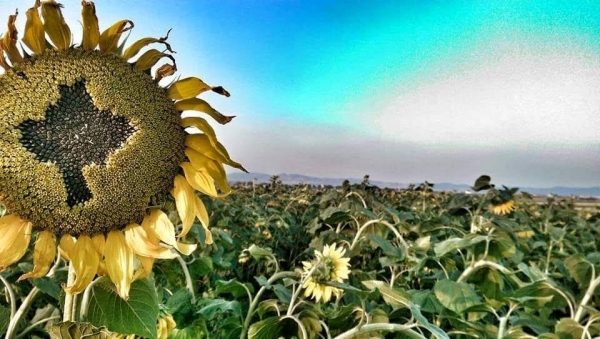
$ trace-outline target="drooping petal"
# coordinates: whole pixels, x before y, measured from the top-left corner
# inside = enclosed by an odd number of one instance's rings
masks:
[[[180,163],[180,166],[183,170],[187,181],[193,188],[201,192],[210,196],[218,198],[228,194],[220,195],[218,194],[216,188],[212,179],[207,172],[201,170],[199,171],[195,170],[192,165],[188,162]]]
[[[197,244],[186,244],[178,242],[176,239],[174,226],[168,217],[165,213],[158,209],[153,209],[147,217],[149,223],[154,231],[161,241],[177,249],[181,253],[185,255],[189,255],[197,248]]]
[[[100,276],[104,276],[107,274],[106,265],[103,259],[104,258],[104,254],[106,241],[105,236],[102,234],[97,234],[92,237],[92,242],[94,245],[94,247],[99,256],[100,260],[97,274]]]
[[[155,260],[154,258],[141,256],[137,255],[136,257],[138,266],[134,274],[134,280],[141,279],[149,277],[152,272],[152,268]]]
[[[155,49],[151,49],[142,54],[139,59],[135,63],[134,69],[142,71],[152,68],[161,58],[166,57],[170,59],[175,63],[175,59],[169,54],[161,52]]]
[[[219,142],[217,142],[217,149],[220,153],[224,155],[228,161],[224,163],[230,166],[241,170],[247,173],[249,172],[239,163],[231,159],[231,158],[226,148]]]
[[[7,215],[0,218],[0,273],[11,265],[21,259],[26,252],[30,242],[32,227],[32,223],[22,219],[18,216],[13,214],[14,215]]]
[[[178,256],[169,248],[160,245],[160,241],[148,223],[145,218],[141,226],[137,224],[130,224],[125,229],[125,239],[132,250],[139,256],[148,257],[159,259],[173,259]]]
[[[25,26],[24,35],[22,39],[23,43],[29,48],[36,54],[41,54],[46,47],[45,33],[43,25],[38,10],[40,4],[39,0],[37,0],[35,5],[31,8],[26,11],[26,15],[27,19]]]
[[[82,48],[85,50],[91,50],[95,49],[98,44],[100,35],[99,28],[98,19],[96,13],[95,6],[93,2],[84,0],[82,3],[82,13],[83,27]]]
[[[157,38],[149,37],[143,38],[135,42],[126,49],[123,54],[123,60],[127,60],[133,57],[138,54],[141,49],[153,43],[160,43],[164,44],[166,48],[170,53],[174,53],[169,43],[165,42],[168,38],[170,31],[170,29],[165,37]]]
[[[174,185],[171,191],[171,193],[175,201],[178,213],[182,222],[182,231],[179,237],[184,237],[190,230],[194,220],[196,207],[194,201],[195,194],[193,188],[188,183],[184,177],[180,175],[176,175],[174,179]]]
[[[201,80],[195,77],[188,77],[175,82],[169,87],[167,91],[167,95],[170,99],[177,100],[187,99],[195,97],[201,93],[210,90],[212,88]]]
[[[4,51],[13,65],[20,63],[24,60],[19,51],[17,47],[18,36],[18,32],[15,24],[18,12],[13,15],[9,15],[8,24],[8,29],[6,33],[2,37],[1,43],[2,43]]]
[[[70,254],[73,253],[75,246],[75,240],[71,235],[67,234],[66,234],[61,237],[61,238],[59,242],[59,249],[61,256],[63,256],[66,260],[70,261]]]
[[[56,258],[57,246],[53,233],[49,231],[43,231],[38,234],[38,238],[34,246],[33,259],[34,269],[30,272],[22,275],[18,280],[19,281],[30,278],[39,278],[46,275],[55,259]]]
[[[228,159],[222,154],[218,151],[216,147],[211,144],[207,136],[203,134],[194,134],[187,136],[185,142],[186,146],[191,148],[203,154],[208,157],[221,163],[227,163]]]
[[[71,285],[66,287],[65,289],[68,293],[77,294],[82,292],[90,284],[97,272],[100,259],[96,250],[90,237],[86,235],[80,235],[75,244],[71,253],[69,253],[75,274],[75,280]]]
[[[181,119],[181,127],[194,127],[198,129],[204,133],[208,138],[211,144],[216,148],[217,146],[217,138],[214,129],[210,126],[206,120],[198,117],[190,117]]]
[[[119,40],[122,34],[127,31],[132,29],[134,26],[133,22],[129,20],[120,20],[107,29],[100,35],[99,42],[99,46],[101,53],[108,54],[113,53],[117,48]]]
[[[193,167],[197,170],[205,170],[212,178],[216,184],[223,193],[230,193],[232,190],[227,183],[226,174],[222,165],[219,163],[190,148],[186,148],[185,153]]]
[[[112,230],[107,237],[107,246],[105,254],[106,266],[108,275],[115,285],[117,289],[117,292],[122,299],[128,300],[130,287],[133,280],[134,272],[134,254],[130,247],[126,243],[125,237],[121,231],[117,230]]]
[[[207,114],[219,123],[222,124],[226,124],[230,122],[235,116],[226,116],[222,114],[209,105],[207,102],[199,98],[191,98],[189,99],[182,100],[175,103],[175,109],[179,111],[183,111],[190,110],[202,112]]]
[[[53,0],[47,0],[41,3],[41,13],[44,20],[43,26],[50,39],[58,50],[64,50],[69,48],[71,43],[71,31],[64,18],[60,9],[63,6]]]

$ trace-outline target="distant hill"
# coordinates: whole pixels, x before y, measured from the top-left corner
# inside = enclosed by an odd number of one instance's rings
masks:
[[[569,187],[557,186],[548,188],[526,187],[520,187],[520,191],[538,195],[544,195],[553,194],[561,196],[600,197],[600,187]],[[340,186],[344,180],[348,180],[352,184],[361,183],[363,178],[326,178],[314,177],[298,174],[291,174],[283,173],[278,175],[280,180],[286,184],[300,184],[323,185]],[[255,179],[260,183],[268,183],[273,175],[262,173],[236,173],[228,173],[228,178],[230,182],[250,182]],[[465,184],[443,183],[435,183],[434,189],[438,191],[453,191],[462,192],[470,190],[470,185]],[[381,187],[396,188],[405,188],[410,185],[406,183],[388,182],[370,180],[371,184]]]

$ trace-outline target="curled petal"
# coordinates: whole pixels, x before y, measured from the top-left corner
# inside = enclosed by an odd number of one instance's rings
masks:
[[[180,164],[180,166],[183,170],[186,178],[189,184],[195,189],[201,192],[210,196],[218,198],[225,195],[218,195],[216,188],[212,179],[208,174],[208,173],[202,170],[198,171],[194,169],[190,162],[185,162]]]
[[[117,48],[118,43],[122,33],[132,29],[134,26],[133,22],[129,20],[120,20],[107,29],[100,35],[99,39],[99,43],[100,51],[105,54],[109,54],[114,52]]]
[[[176,239],[174,226],[166,214],[158,209],[153,209],[147,217],[148,221],[158,237],[159,237],[161,241],[177,249],[181,253],[185,255],[189,255],[196,249],[197,245],[193,244],[186,244],[178,242]]]
[[[83,29],[82,48],[85,50],[91,50],[95,49],[98,44],[100,35],[99,28],[98,19],[96,13],[95,6],[93,2],[84,0],[82,3],[82,11]]]
[[[109,245],[105,252],[106,268],[108,275],[115,285],[117,289],[117,292],[122,299],[127,300],[129,296],[129,291],[134,275],[134,254],[130,247],[126,243],[125,237],[121,231],[117,230],[112,230],[107,237],[107,242]]]
[[[220,163],[228,165],[241,170],[247,173],[249,172],[240,164],[232,160],[224,146],[220,143],[216,141],[216,145],[211,144],[211,143],[207,136],[202,134],[196,134],[192,135],[188,135],[185,142],[186,146],[191,148]]]
[[[66,234],[61,237],[59,244],[59,249],[61,256],[63,256],[66,260],[70,260],[70,254],[74,252],[73,251],[75,247],[75,240],[71,235],[67,234]]]
[[[188,77],[175,82],[169,87],[167,91],[167,95],[170,99],[177,100],[187,99],[195,97],[201,93],[210,90],[212,88],[201,80],[195,77]]]
[[[161,58],[166,57],[170,59],[175,63],[175,59],[169,54],[161,52],[155,49],[151,49],[142,54],[139,59],[135,63],[135,69],[142,71],[149,69],[155,65]]]
[[[170,53],[174,53],[170,45],[166,41],[168,37],[171,30],[170,29],[165,37],[157,38],[149,37],[143,38],[135,42],[124,51],[123,56],[123,60],[127,60],[135,56],[142,48],[147,46],[153,43],[160,43],[164,44],[166,48]]]
[[[177,69],[175,65],[166,64],[161,66],[155,71],[155,81],[158,82],[165,77],[173,75]]]
[[[192,187],[188,183],[184,177],[180,175],[176,175],[174,181],[174,185],[171,193],[175,201],[178,213],[182,222],[182,231],[179,237],[184,237],[190,230],[194,220],[196,207],[194,201],[194,197],[197,198]]]
[[[155,259],[153,258],[141,256],[137,255],[136,257],[138,265],[134,274],[134,280],[141,279],[149,277],[152,272],[153,262],[154,264]]]
[[[55,259],[56,255],[57,247],[53,233],[48,231],[43,231],[39,233],[38,238],[35,244],[33,255],[33,261],[34,267],[32,271],[23,275],[17,280],[19,281],[30,278],[39,278],[47,274],[51,265]]]
[[[226,179],[226,174],[222,165],[219,163],[190,148],[186,148],[185,153],[193,167],[197,170],[204,170],[212,177],[216,184],[223,193],[229,193],[233,190],[229,186]]]
[[[77,294],[82,292],[91,282],[96,274],[100,260],[97,252],[90,237],[86,235],[80,235],[71,251],[69,255],[75,274],[75,280],[71,285],[66,287],[65,289],[68,293]]]
[[[210,143],[216,148],[217,146],[217,138],[214,129],[210,126],[206,120],[198,117],[190,117],[181,119],[181,127],[194,127],[198,129],[204,133],[208,138]]]
[[[9,15],[8,24],[8,30],[3,36],[1,42],[3,46],[4,51],[13,65],[20,63],[24,60],[19,51],[16,44],[18,40],[18,33],[15,24],[18,12],[13,15]]]
[[[176,102],[175,105],[176,110],[181,111],[191,110],[196,111],[202,112],[207,114],[220,124],[226,124],[230,122],[235,116],[226,116],[222,114],[213,108],[205,101],[199,98],[191,98]]]
[[[35,6],[27,10],[26,13],[27,20],[25,26],[24,35],[22,39],[23,43],[29,48],[36,54],[41,54],[44,50],[46,46],[45,33],[43,25],[38,10],[40,4],[39,0],[37,0]]]
[[[58,50],[64,50],[69,48],[71,43],[71,31],[64,18],[60,9],[63,6],[53,0],[47,0],[41,3],[41,13],[44,20],[44,29],[52,42]]]
[[[22,219],[18,216],[13,214],[14,215],[7,215],[0,218],[0,272],[5,270],[9,266],[21,259],[26,252],[30,242],[32,227],[32,223]]]
[[[177,254],[172,251],[168,248],[160,245],[160,241],[154,231],[150,226],[146,217],[141,226],[137,224],[131,224],[126,227],[125,232],[125,239],[132,250],[139,256],[148,257],[158,259],[173,259],[177,257]]]

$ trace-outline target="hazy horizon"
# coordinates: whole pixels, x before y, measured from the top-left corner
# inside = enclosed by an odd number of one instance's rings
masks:
[[[101,31],[124,17],[136,23],[127,43],[148,36],[162,37],[172,27],[169,41],[175,50],[180,77],[197,76],[212,85],[222,85],[233,94],[227,99],[211,93],[202,96],[224,114],[238,116],[228,125],[213,127],[233,158],[253,172],[296,173],[319,177],[359,177],[369,173],[373,180],[405,182],[439,182],[470,183],[481,174],[490,174],[496,183],[514,186],[600,186],[600,1],[508,1],[424,0],[396,1],[232,1],[129,1],[125,7],[120,0],[96,1]],[[65,18],[72,28],[74,43],[80,43],[80,3],[63,1]],[[35,1],[4,1],[0,14],[3,19],[19,8],[17,27],[22,34],[26,11]]]

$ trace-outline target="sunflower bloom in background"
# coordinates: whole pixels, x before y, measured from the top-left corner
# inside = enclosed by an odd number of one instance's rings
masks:
[[[203,112],[223,125],[233,118],[221,114],[197,96],[209,90],[229,97],[223,87],[211,87],[195,76],[175,81],[165,88],[158,84],[161,79],[173,75],[177,68],[167,38],[143,38],[126,47],[119,43],[122,34],[133,28],[131,20],[120,20],[101,33],[93,2],[82,1],[83,40],[72,43],[70,30],[61,13],[61,5],[52,0],[38,1],[26,13],[25,28],[20,42],[15,25],[17,14],[9,16],[8,30],[0,39],[0,66],[6,71],[0,77],[0,199],[8,213],[0,218],[0,271],[4,271],[23,257],[31,242],[35,242],[33,253],[34,268],[19,279],[37,278],[45,275],[56,258],[58,248],[62,256],[71,262],[74,278],[65,288],[70,295],[82,292],[97,274],[109,276],[121,297],[127,300],[132,280],[150,275],[154,259],[171,259],[181,254],[189,256],[198,246],[184,241],[196,217],[205,228],[207,243],[212,243],[207,210],[195,192],[200,192],[212,197],[222,197],[231,192],[226,180],[224,164],[243,170],[240,164],[232,160],[206,120],[200,117],[181,117],[186,110]],[[177,228],[159,207],[173,196],[182,226]],[[140,53],[148,45],[160,45],[164,52],[152,48]],[[151,69],[161,60],[170,60],[155,69],[153,76]]]
[[[306,297],[312,296],[318,303],[322,298],[323,302],[328,302],[334,294],[338,299],[343,292],[341,289],[325,284],[331,282],[336,282],[343,283],[344,279],[348,279],[350,271],[349,258],[344,258],[345,248],[336,248],[336,244],[324,246],[323,252],[315,251],[315,259],[309,262],[307,261],[302,262],[305,276],[305,281],[302,287],[306,289],[304,293]]]
[[[515,199],[514,195],[518,190],[518,188],[514,188],[510,189],[504,186],[503,190],[498,190],[495,195],[491,200],[488,209],[491,213],[498,215],[504,215],[508,214],[516,209],[515,203]]]

